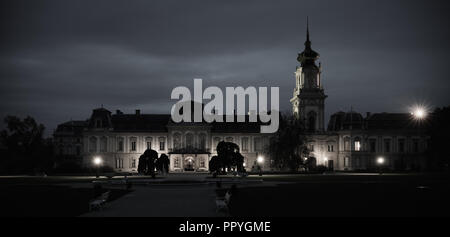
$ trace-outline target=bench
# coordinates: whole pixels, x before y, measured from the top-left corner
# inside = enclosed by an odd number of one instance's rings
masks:
[[[216,202],[217,212],[222,211],[228,212],[229,208],[229,206],[231,195],[230,191],[227,191],[224,197],[218,197],[216,198]]]
[[[104,205],[107,201],[108,200],[110,195],[110,191],[107,191],[99,196],[99,197],[95,199],[90,201],[89,204],[89,211],[102,209]]]

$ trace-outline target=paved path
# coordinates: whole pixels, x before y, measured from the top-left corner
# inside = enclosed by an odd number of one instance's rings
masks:
[[[213,185],[201,184],[187,184],[185,185],[149,186],[133,186],[134,191],[114,201],[107,203],[103,210],[93,212],[82,215],[88,217],[127,217],[131,216],[136,217],[206,217],[223,216],[224,214],[216,212],[215,199],[215,188]]]

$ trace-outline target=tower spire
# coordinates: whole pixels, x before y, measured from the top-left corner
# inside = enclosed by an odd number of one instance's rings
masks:
[[[306,34],[307,32],[306,37],[307,35],[306,40],[304,44],[305,45],[305,49],[310,49],[311,45],[310,37],[309,32],[309,18],[307,15],[307,27],[306,32],[307,30]]]
[[[309,36],[309,18],[307,15],[307,42],[309,42],[310,41]]]

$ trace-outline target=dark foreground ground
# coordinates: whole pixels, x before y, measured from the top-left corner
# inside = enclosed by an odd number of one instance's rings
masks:
[[[72,188],[68,186],[42,185],[21,185],[19,186],[14,186],[2,187],[0,198],[0,216],[7,217],[69,217],[78,216],[89,211],[88,203],[95,196],[95,192],[104,192],[108,190],[102,189],[95,191],[89,188]],[[129,192],[128,191],[119,189],[112,189],[110,198],[111,202]]]
[[[446,175],[366,175],[362,174],[358,175],[338,175],[290,176],[281,176],[261,177],[266,181],[286,181],[290,183],[280,184],[275,187],[252,187],[238,189],[232,203],[231,215],[236,216],[319,216],[334,217],[339,216],[356,217],[398,217],[431,216],[450,216],[450,177]]]
[[[263,180],[262,184],[254,187],[246,187],[238,184],[236,192],[231,201],[231,216],[246,216],[250,217],[265,216],[269,217],[278,216],[298,216],[302,217],[319,216],[331,217],[340,216],[388,217],[431,216],[450,216],[450,176],[433,174],[340,174],[322,175],[276,175],[250,176],[249,180]],[[78,216],[88,211],[88,201],[94,197],[94,190],[90,188],[79,188],[69,187],[74,183],[90,183],[94,178],[83,177],[0,177],[0,216]],[[111,201],[121,197],[128,192],[123,187],[112,189]],[[156,188],[161,192],[161,187],[145,186],[150,190]],[[177,185],[167,187],[173,190]],[[222,177],[223,181],[231,177]],[[200,181],[195,186],[202,185]],[[199,180],[213,180],[200,178]],[[189,188],[188,185],[181,188]]]

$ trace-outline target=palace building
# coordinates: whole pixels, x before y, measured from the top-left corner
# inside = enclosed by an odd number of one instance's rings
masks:
[[[92,165],[93,157],[101,157],[105,164],[120,172],[137,172],[138,160],[141,154],[149,148],[168,155],[170,160],[170,172],[200,172],[208,170],[208,163],[212,156],[216,155],[216,146],[221,141],[233,142],[239,145],[241,154],[245,157],[245,168],[250,171],[255,165],[258,157],[264,157],[263,170],[273,170],[270,164],[270,157],[264,153],[270,139],[270,134],[260,133],[260,124],[248,122],[172,123],[170,114],[141,114],[140,109],[131,114],[125,114],[118,110],[114,113],[104,108],[93,109],[90,119],[78,121],[71,121],[60,124],[54,132],[55,152],[66,160],[72,159],[85,165]],[[308,139],[307,143],[310,151],[309,159],[317,165],[323,165],[332,170],[373,170],[380,166],[377,162],[382,158],[384,168],[402,170],[423,167],[426,161],[424,153],[427,148],[428,138],[423,132],[419,124],[410,114],[394,113],[368,113],[364,116],[354,111],[333,113],[329,120],[328,126],[325,126],[325,93],[321,76],[322,66],[315,64],[320,54],[312,50],[308,26],[304,51],[298,54],[299,65],[295,72],[295,85],[291,102],[294,116],[304,121]]]

